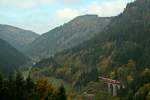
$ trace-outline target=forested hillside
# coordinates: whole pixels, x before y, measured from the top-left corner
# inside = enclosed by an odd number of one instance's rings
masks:
[[[39,35],[33,32],[26,30],[25,30],[15,27],[7,25],[0,24],[0,39],[2,39],[6,41],[18,50],[22,52],[24,52],[28,45],[29,44],[36,39]]]
[[[83,15],[85,16],[80,16],[63,25],[56,28],[42,35],[34,41],[33,41],[29,47],[30,47],[27,51],[32,58],[40,59],[42,58],[46,58],[50,56],[53,56],[54,54],[70,48],[80,44],[85,41],[90,39],[96,35],[98,33],[102,31],[106,28],[109,23],[111,19],[112,18],[99,17],[96,15]]]
[[[9,79],[5,79],[0,73],[0,99],[3,100],[68,100],[66,95],[65,88],[64,88],[62,83],[61,87],[60,85],[58,89],[54,87],[51,83],[49,83],[47,79],[42,79],[38,80],[35,82],[28,76],[25,80],[20,72],[17,72],[17,75],[16,73],[15,77],[10,76]]]
[[[136,0],[135,2],[128,4],[126,8],[123,13],[118,16],[114,17],[109,23],[106,30],[100,32],[93,38],[73,48],[57,54],[55,56],[48,59],[45,59],[37,63],[33,68],[31,72],[33,77],[40,76],[52,77],[52,76],[63,79],[65,81],[71,84],[79,91],[83,91],[88,84],[92,81],[98,82],[98,76],[104,76],[109,78],[114,79],[120,80],[122,84],[124,84],[125,88],[121,90],[119,95],[120,99],[131,100],[149,100],[150,96],[149,95],[150,89],[149,91],[150,75],[150,32],[149,28],[150,24],[149,20],[150,20],[150,0]],[[99,94],[97,90],[94,94],[97,94],[97,98],[105,97],[106,100],[111,100],[111,98],[104,95],[108,95],[103,91]]]
[[[13,47],[5,41],[1,39],[0,40],[0,73],[2,73],[7,76],[10,74],[11,75],[14,71],[18,69],[19,67],[20,66],[28,62],[29,60],[28,58],[18,51]]]

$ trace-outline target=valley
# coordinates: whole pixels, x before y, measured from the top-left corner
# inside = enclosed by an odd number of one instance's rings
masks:
[[[51,30],[41,35],[39,35],[36,33],[11,26],[5,25],[0,25],[0,71],[6,80],[0,79],[0,83],[4,81],[4,85],[0,86],[0,95],[1,97],[2,90],[6,91],[6,95],[10,95],[9,92],[14,90],[14,95],[18,95],[12,100],[150,100],[150,29],[150,0],[135,0],[134,2],[128,3],[126,7],[123,12],[116,16],[110,17],[100,17],[97,15],[85,15],[79,16],[66,23]],[[17,88],[17,84],[22,84],[23,87]],[[16,77],[14,78],[10,79],[9,75]],[[5,84],[8,87],[8,91],[5,88]],[[24,94],[23,93],[22,88],[26,90]],[[15,85],[16,87],[10,87]],[[32,94],[28,94],[29,91]],[[19,97],[20,93],[22,93],[20,97]]]

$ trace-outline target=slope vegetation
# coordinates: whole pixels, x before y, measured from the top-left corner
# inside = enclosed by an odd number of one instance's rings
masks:
[[[64,50],[63,52],[57,54],[52,58],[47,59],[43,60],[36,64],[32,71],[35,78],[36,75],[53,76],[61,78],[71,84],[79,90],[86,86],[89,82],[93,81],[97,81],[99,75],[110,78],[120,80],[124,84],[126,88],[122,90],[119,95],[127,99],[127,100],[131,100],[139,97],[144,98],[148,97],[149,91],[144,94],[140,94],[144,89],[137,90],[141,87],[147,86],[149,85],[143,85],[150,83],[150,56],[149,58],[150,52],[150,29],[149,31],[150,22],[147,20],[150,20],[150,0],[136,0],[135,2],[128,4],[126,8],[123,13],[118,16],[114,17],[109,24],[106,29],[95,37],[73,48],[68,50]],[[138,100],[140,99],[135,99]]]
[[[30,46],[30,48],[28,51],[28,53],[32,56],[36,57],[37,58],[44,58],[52,56],[57,53],[75,46],[80,44],[85,41],[90,39],[96,35],[98,33],[104,30],[107,26],[110,21],[111,18],[103,18],[99,17],[96,15],[86,15],[84,16],[80,16],[63,25],[56,28],[44,34],[38,38],[34,41],[32,43]]]
[[[13,73],[15,69],[19,68],[19,66],[22,66],[20,65],[27,63],[25,62],[29,61],[29,59],[23,55],[23,54],[18,51],[13,47],[5,41],[1,39],[0,40],[0,72],[5,74],[6,75]]]
[[[29,44],[39,36],[35,33],[27,30],[25,30],[15,27],[7,25],[4,25],[0,24],[0,38],[6,41],[18,50],[22,52],[24,52],[28,44]]]

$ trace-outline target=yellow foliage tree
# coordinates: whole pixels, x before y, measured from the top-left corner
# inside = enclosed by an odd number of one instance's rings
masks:
[[[51,97],[53,96],[55,91],[53,86],[51,85],[53,84],[48,83],[48,80],[46,79],[41,79],[37,81],[35,91],[37,92],[35,93],[38,99],[41,100],[45,100],[45,98],[53,98]],[[48,100],[49,100],[50,99],[48,99]]]

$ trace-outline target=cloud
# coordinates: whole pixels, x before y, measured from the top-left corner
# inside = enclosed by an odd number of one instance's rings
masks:
[[[10,7],[11,5],[11,7],[24,8],[30,8],[40,5],[48,5],[56,3],[68,4],[79,3],[84,0],[58,0],[60,1],[56,0],[0,0],[0,7],[3,6],[7,7],[6,6]]]
[[[119,0],[109,0],[104,2],[92,1],[90,4],[83,6],[80,7],[75,9],[76,8],[67,8],[61,9],[57,11],[56,10],[56,14],[57,18],[58,18],[64,21],[68,21],[72,19],[77,16],[81,15],[90,14],[96,14],[102,17],[115,16],[118,14],[120,14],[126,6],[126,5],[128,1],[129,0],[123,0],[125,1]],[[70,1],[74,1],[76,0],[72,0]]]
[[[88,14],[96,14],[102,17],[107,16],[114,16],[122,12],[125,7],[127,2],[129,2],[129,0],[0,0],[0,16],[1,16],[0,20],[1,24],[8,24],[21,27],[26,29],[30,29],[35,31],[39,33],[42,33],[62,24],[67,22],[76,17],[76,16]]]
[[[112,0],[108,0],[108,1],[101,3],[94,1],[90,3],[92,4],[90,4],[86,7],[82,9],[85,9],[85,11],[82,11],[86,14],[87,13],[92,14],[96,14],[103,17],[110,16],[114,16],[122,12],[125,7],[127,2],[121,0],[117,0],[113,1]]]
[[[61,2],[68,3],[79,3],[83,1],[84,0],[60,0]]]
[[[64,21],[69,20],[75,17],[80,15],[80,12],[75,9],[65,8],[66,9],[58,10],[56,13],[56,15],[59,19]]]
[[[6,7],[8,6],[9,7],[23,8],[30,8],[40,5],[52,4],[54,1],[55,0],[0,0],[0,6],[3,7],[1,6]]]

